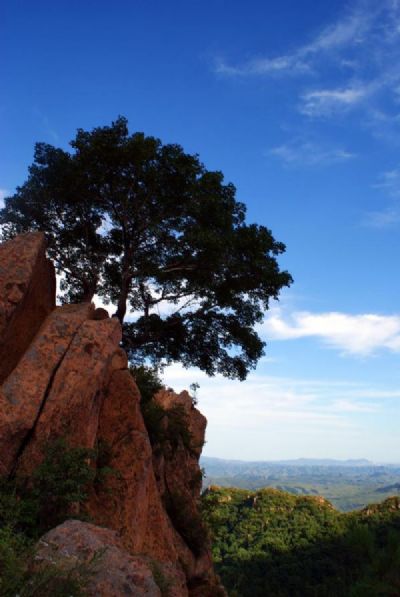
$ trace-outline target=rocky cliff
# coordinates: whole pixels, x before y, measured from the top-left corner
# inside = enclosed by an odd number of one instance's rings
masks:
[[[198,511],[201,477],[198,461],[204,440],[206,421],[185,391],[179,395],[162,390],[154,397],[154,405],[160,409],[162,434],[151,443],[142,415],[139,390],[129,370],[126,355],[120,347],[121,329],[119,322],[91,304],[55,306],[55,269],[45,257],[45,238],[41,233],[24,234],[0,246],[0,476],[32,475],[43,460],[45,447],[51,441],[64,437],[69,446],[91,448],[101,445],[107,447],[107,465],[114,473],[92,487],[84,509],[90,521],[69,520],[52,530],[38,544],[37,560],[50,561],[72,558],[83,562],[100,549],[101,563],[88,585],[88,595],[110,597],[124,595],[155,595],[211,597],[225,594],[214,573],[207,535]]]

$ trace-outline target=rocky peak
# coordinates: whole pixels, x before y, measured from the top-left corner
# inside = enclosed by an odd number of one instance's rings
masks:
[[[201,472],[198,464],[207,421],[195,407],[188,393],[159,392],[153,400],[163,411],[163,440],[151,444],[141,411],[139,391],[129,369],[126,355],[120,347],[121,329],[118,320],[90,304],[55,306],[55,271],[45,254],[46,244],[43,234],[24,234],[0,246],[0,422],[0,476],[32,475],[43,460],[44,449],[49,441],[64,438],[69,446],[91,448],[101,445],[107,447],[107,466],[115,472],[91,490],[85,509],[91,524],[71,520],[52,530],[39,544],[38,559],[53,561],[55,549],[58,558],[64,559],[67,552],[79,560],[98,545],[105,549],[102,570],[88,587],[88,595],[118,596],[126,594],[212,597],[225,594],[214,573],[207,534],[199,514],[198,506],[201,484]],[[159,589],[155,572],[157,566],[167,580],[168,591]]]

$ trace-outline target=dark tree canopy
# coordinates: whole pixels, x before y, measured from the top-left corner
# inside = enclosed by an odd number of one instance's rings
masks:
[[[64,300],[91,300],[95,292],[116,306],[115,315],[123,322],[128,310],[134,312],[124,324],[124,345],[133,363],[148,358],[160,365],[180,360],[185,366],[196,365],[209,374],[220,372],[228,377],[243,379],[263,354],[264,345],[253,327],[261,320],[271,298],[277,298],[281,289],[291,283],[291,275],[280,270],[276,257],[286,249],[265,227],[245,222],[246,207],[235,199],[235,186],[224,183],[222,172],[207,170],[196,155],[188,155],[176,144],[162,144],[160,140],[140,133],[129,134],[127,120],[121,117],[109,126],[96,128],[89,132],[79,129],[72,143],[72,154],[44,143],[36,143],[34,158],[27,181],[8,199],[0,213],[3,238],[7,239],[23,231],[40,230],[47,232],[49,240],[49,254],[63,278]]]

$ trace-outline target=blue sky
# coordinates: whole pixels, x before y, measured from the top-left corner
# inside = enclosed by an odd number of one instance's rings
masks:
[[[398,261],[400,240],[400,4],[397,0],[316,2],[309,0],[254,1],[220,0],[120,1],[23,1],[3,2],[0,17],[0,55],[2,90],[0,101],[0,199],[25,180],[35,141],[44,141],[66,148],[78,129],[108,124],[120,114],[127,116],[132,128],[182,145],[186,151],[199,153],[207,168],[221,170],[237,187],[237,198],[248,205],[248,220],[269,226],[277,239],[288,245],[280,264],[291,272],[296,282],[272,308],[259,332],[269,341],[266,356],[245,383],[234,382],[219,378],[208,379],[200,372],[175,366],[165,373],[167,382],[178,390],[199,381],[199,403],[209,420],[206,455],[250,459],[274,459],[299,457],[368,458],[377,461],[400,461],[398,430],[400,410],[400,282]]]

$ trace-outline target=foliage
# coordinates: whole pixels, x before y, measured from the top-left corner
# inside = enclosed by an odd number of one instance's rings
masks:
[[[195,407],[198,403],[198,398],[197,393],[200,388],[200,384],[197,382],[193,382],[189,387],[192,393],[192,402]]]
[[[90,300],[96,291],[116,306],[116,316],[123,322],[128,307],[141,314],[137,320],[125,324],[123,341],[131,359],[138,363],[148,358],[159,365],[179,360],[185,366],[194,365],[212,375],[219,371],[228,377],[243,379],[263,354],[264,344],[254,329],[273,298],[293,280],[288,273],[279,269],[277,258],[285,249],[266,227],[245,223],[246,207],[236,200],[235,186],[224,183],[222,172],[208,171],[196,155],[187,154],[176,144],[162,144],[160,140],[140,133],[129,134],[127,120],[121,117],[109,126],[96,128],[89,132],[79,129],[72,143],[73,153],[42,143],[37,144],[27,180],[12,197],[5,198],[5,206],[0,212],[3,238],[10,238],[19,232],[39,229],[46,232],[50,240],[49,253],[62,277],[67,300]]]
[[[168,597],[170,594],[170,589],[172,588],[173,584],[172,580],[167,577],[160,564],[160,563],[155,560],[151,560],[150,566],[154,580],[160,590],[162,597]]]
[[[87,488],[94,481],[96,474],[95,468],[89,463],[95,458],[95,452],[90,449],[78,447],[69,447],[64,439],[59,439],[47,445],[46,456],[33,475],[33,486],[30,490],[39,503],[39,525],[42,529],[54,527],[64,521],[69,514],[71,504],[83,504],[87,498]]]
[[[36,538],[69,517],[71,506],[78,506],[86,500],[88,487],[96,478],[96,468],[90,464],[94,461],[96,455],[95,451],[89,449],[77,447],[68,447],[64,439],[59,439],[47,445],[45,452],[45,457],[30,479],[19,477],[8,480],[0,479],[0,527],[5,527],[11,525],[29,537]]]
[[[0,479],[0,597],[47,597],[55,595],[62,597],[77,597],[83,594],[83,588],[93,571],[94,560],[87,564],[75,564],[66,567],[54,564],[31,568],[31,564],[34,556],[34,542],[44,533],[54,526],[61,523],[71,515],[71,507],[82,505],[86,499],[88,487],[105,472],[103,448],[93,450],[77,447],[68,447],[64,439],[59,439],[47,445],[43,461],[29,480],[24,478]],[[79,517],[78,513],[74,511],[74,518]],[[97,461],[97,469],[93,466]]]
[[[141,404],[141,408],[145,425],[152,445],[155,449],[163,451],[169,448],[176,450],[181,443],[189,451],[193,450],[192,440],[192,436],[188,428],[188,424],[186,415],[182,406],[177,405],[169,409],[165,409],[154,400],[150,400]]]
[[[202,499],[203,516],[211,529],[214,559],[219,574],[230,595],[239,597],[336,597],[387,596],[400,594],[400,510],[397,498],[393,498],[376,507],[371,507],[363,511],[345,514],[336,511],[329,502],[320,498],[300,497],[269,489],[251,492],[245,490],[214,488],[205,492]]]
[[[26,562],[30,554],[30,542],[21,534],[15,532],[11,526],[0,527],[0,596],[3,597],[16,595],[24,580],[26,572]]]
[[[141,404],[148,403],[153,398],[156,393],[164,387],[162,381],[159,376],[157,369],[143,365],[138,366],[131,366],[130,371],[135,380],[141,395]]]

